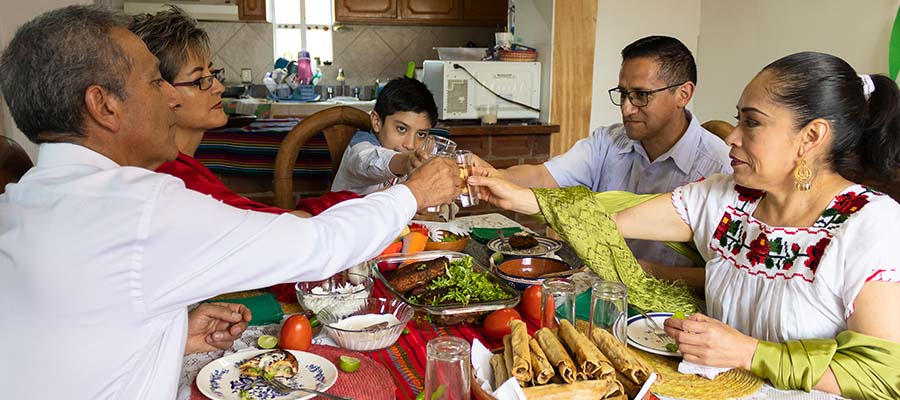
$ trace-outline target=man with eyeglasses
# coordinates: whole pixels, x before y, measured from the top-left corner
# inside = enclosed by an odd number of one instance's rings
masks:
[[[640,194],[669,192],[679,186],[718,173],[730,173],[729,147],[718,137],[701,127],[699,121],[686,107],[692,98],[697,80],[695,61],[689,49],[676,38],[662,36],[651,36],[637,40],[623,49],[618,86],[609,90],[610,101],[621,110],[622,123],[597,128],[586,138],[579,141],[567,152],[539,165],[523,165],[497,171],[497,175],[526,187],[565,187],[583,185],[595,191],[622,190]],[[692,286],[703,287],[703,277],[678,268],[659,268],[663,266],[690,267],[692,262],[659,242],[628,240],[629,245],[644,268],[657,277],[687,280]]]

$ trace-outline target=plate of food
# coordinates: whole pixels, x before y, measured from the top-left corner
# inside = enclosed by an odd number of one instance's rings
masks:
[[[530,234],[526,232],[519,232],[510,236],[501,238],[497,238],[488,242],[487,246],[490,250],[507,255],[524,256],[542,256],[559,250],[562,246],[560,242],[546,237]]]
[[[654,330],[643,315],[635,315],[628,319],[627,334],[627,343],[639,349],[651,353],[665,356],[680,357],[683,355],[677,350],[674,340],[669,337],[661,330]],[[661,328],[665,320],[674,314],[670,312],[651,312],[646,314]]]
[[[336,382],[338,375],[337,369],[333,363],[322,357],[314,354],[300,351],[274,349],[276,350],[254,350],[235,353],[215,360],[203,367],[197,375],[196,382],[201,393],[211,399],[234,400],[261,399],[281,399],[285,400],[308,399],[317,395],[300,391],[284,394],[274,390],[266,384],[264,376],[275,377],[289,386],[297,388],[301,387],[324,391],[330,388]]]
[[[407,303],[417,312],[427,314],[430,320],[440,325],[452,325],[460,323],[473,323],[491,311],[515,306],[519,302],[520,294],[505,284],[501,278],[476,262],[472,257],[462,253],[447,251],[427,251],[415,253],[408,253],[379,257],[371,261],[373,272],[396,297]]]

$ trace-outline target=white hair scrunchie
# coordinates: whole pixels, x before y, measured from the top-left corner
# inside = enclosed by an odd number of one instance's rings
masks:
[[[859,77],[861,78],[863,86],[863,93],[866,100],[870,98],[872,93],[875,91],[875,85],[870,75],[866,74],[860,74]]]

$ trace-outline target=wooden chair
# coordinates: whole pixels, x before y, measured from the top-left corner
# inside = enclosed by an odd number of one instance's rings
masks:
[[[725,121],[719,120],[711,120],[701,124],[703,128],[711,132],[723,140],[728,136],[735,127],[731,124]]]
[[[332,173],[336,174],[341,162],[345,150],[354,133],[358,130],[372,130],[370,115],[356,108],[346,106],[336,106],[318,112],[306,118],[294,127],[286,136],[281,144],[275,161],[274,180],[274,206],[286,209],[292,209],[296,206],[293,194],[293,172],[300,149],[308,139],[319,133],[324,131],[331,159]]]
[[[0,194],[4,193],[7,184],[17,182],[33,165],[26,151],[15,141],[5,136],[0,136]]]

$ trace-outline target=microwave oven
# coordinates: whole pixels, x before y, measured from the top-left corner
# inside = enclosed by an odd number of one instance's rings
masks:
[[[438,118],[442,120],[479,119],[478,105],[498,104],[498,119],[539,119],[540,93],[541,66],[539,62],[466,61],[425,60],[423,64],[423,81],[434,96],[438,111]],[[531,109],[506,101],[499,96],[530,106]]]

